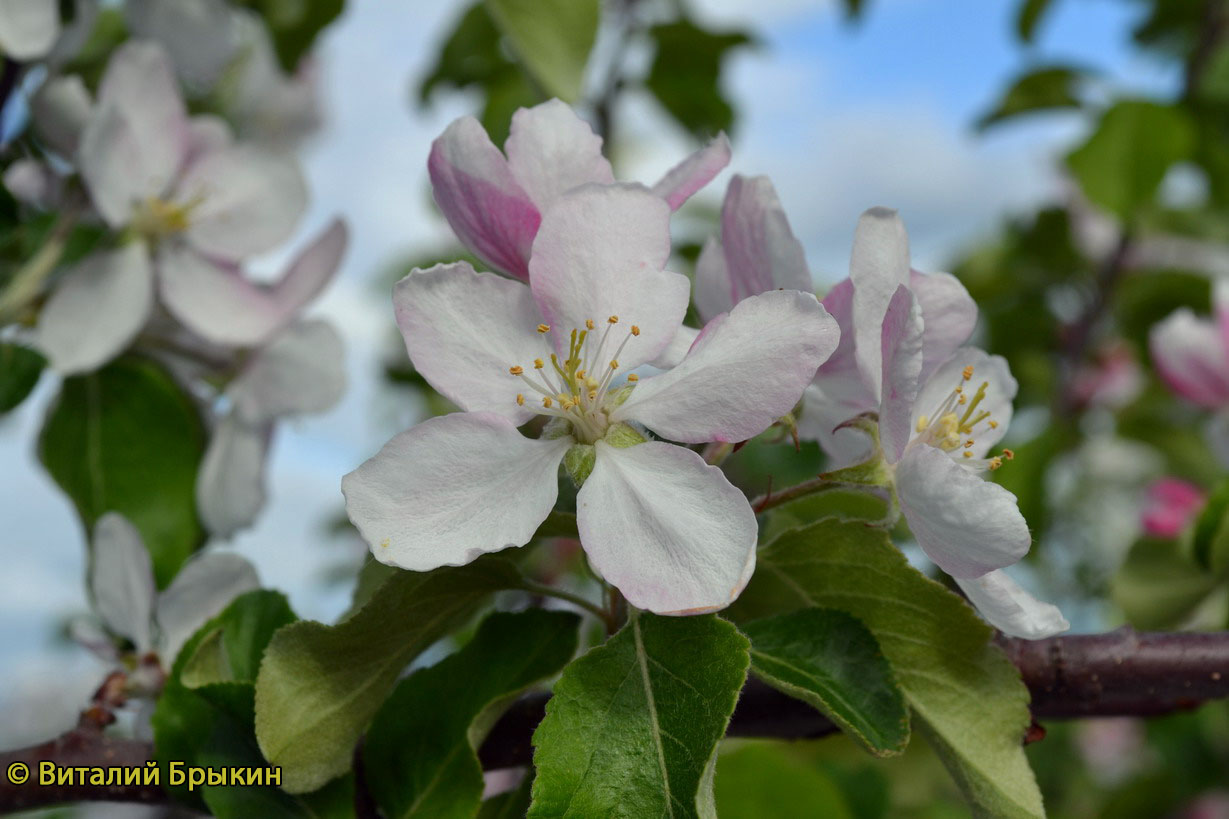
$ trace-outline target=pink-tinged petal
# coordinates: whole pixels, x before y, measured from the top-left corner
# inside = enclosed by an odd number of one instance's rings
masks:
[[[741,592],[753,571],[757,530],[755,517],[744,495],[729,483],[723,473],[691,450],[657,441],[620,449],[598,441],[595,467],[577,496],[578,527],[582,544],[593,568],[608,582],[618,588],[632,605],[659,614],[698,614],[726,608]]]
[[[188,121],[185,107],[169,57],[161,47],[148,42],[129,41],[112,54],[99,86],[98,105],[99,110],[114,107],[119,109],[130,126],[140,146],[140,164],[129,169],[130,173],[143,178],[143,187],[154,195],[164,194],[181,168],[187,151]]]
[[[1142,528],[1149,536],[1170,539],[1178,537],[1195,518],[1206,502],[1206,494],[1201,488],[1180,479],[1166,477],[1156,481],[1148,487],[1141,519]]]
[[[503,155],[494,145],[478,121],[472,117],[463,117],[453,122],[433,144],[428,160],[428,169],[435,201],[460,241],[480,258],[494,268],[523,280],[527,279],[530,250],[540,222],[539,210],[513,176]]]
[[[978,315],[977,305],[959,280],[947,273],[923,274],[912,270],[910,277],[910,286],[920,306],[925,326],[924,343],[924,358],[920,377],[923,381],[968,339],[975,327]]]
[[[667,439],[688,443],[716,441],[737,442],[754,437],[795,407],[817,368],[837,345],[838,327],[812,294],[795,291],[772,291],[743,300],[729,313],[709,323],[679,366],[639,383],[625,402],[612,413],[612,420],[635,420]]]
[[[289,319],[316,298],[336,275],[349,243],[349,228],[341,218],[335,218],[293,259],[282,276],[272,288],[272,296]]]
[[[1213,314],[1221,336],[1221,342],[1227,358],[1229,358],[1229,282],[1220,277],[1214,281],[1212,287],[1212,304]]]
[[[18,61],[32,60],[44,56],[52,48],[60,28],[58,0],[0,0],[0,50],[7,56]]]
[[[94,529],[90,559],[89,583],[95,611],[109,631],[131,640],[141,652],[152,648],[151,626],[156,592],[150,555],[137,529],[123,515],[109,511],[97,520]]]
[[[896,487],[901,509],[920,547],[944,571],[958,579],[974,578],[1015,563],[1027,553],[1032,540],[1027,524],[1018,509],[1016,497],[1004,488],[986,480],[957,462],[943,450],[924,444],[916,444],[909,449],[896,467]]]
[[[222,551],[211,551],[198,554],[186,563],[159,599],[155,616],[160,631],[159,653],[168,668],[182,646],[203,624],[217,615],[234,599],[242,594],[260,587],[259,578],[253,566],[244,558],[232,552]]]
[[[136,206],[148,198],[159,195],[162,191],[158,184],[160,180],[143,172],[143,147],[134,127],[116,106],[106,106],[96,112],[82,133],[77,154],[77,163],[86,188],[97,211],[110,227],[118,229],[127,225]]]
[[[881,327],[889,302],[900,285],[908,285],[910,273],[908,241],[904,226],[896,211],[876,206],[866,211],[859,220],[855,234],[850,266],[850,278],[853,284],[852,311],[856,361],[878,399],[882,376]]]
[[[883,372],[879,418],[879,430],[882,447],[889,464],[899,460],[912,436],[914,428],[913,412],[919,389],[919,378],[923,357],[923,324],[920,307],[912,292],[903,284],[897,290],[889,304],[882,325],[882,352]]]
[[[639,186],[593,186],[581,188],[560,198],[544,215],[530,262],[530,286],[542,314],[551,328],[556,351],[566,358],[570,329],[584,328],[586,319],[602,325],[610,315],[617,316],[620,324],[615,329],[621,337],[632,326],[639,327],[641,335],[631,338],[618,359],[624,371],[653,360],[673,341],[685,315],[690,295],[690,281],[684,276],[662,270],[670,253],[669,209],[665,202]]]
[[[534,412],[516,403],[517,393],[525,393],[530,400],[537,400],[522,379],[510,374],[510,367],[520,366],[533,377],[535,358],[549,359],[550,347],[536,329],[541,319],[528,286],[488,273],[476,273],[468,263],[460,262],[413,271],[395,285],[393,299],[397,323],[413,365],[434,388],[463,410],[494,412],[522,425]]]
[[[1032,640],[1043,639],[1069,630],[1070,625],[1056,606],[1036,599],[1021,587],[1004,572],[998,569],[975,579],[956,579],[957,583],[974,606],[990,624],[1008,636]]]
[[[680,326],[674,338],[650,365],[659,369],[670,369],[678,365],[685,357],[700,334],[701,330],[683,325],[685,326]]]
[[[1181,308],[1153,327],[1149,335],[1150,351],[1159,374],[1172,390],[1185,399],[1206,407],[1216,407],[1229,403],[1229,359],[1222,344],[1220,329],[1213,322],[1197,318],[1189,309]]]
[[[729,164],[731,157],[731,148],[726,135],[722,132],[705,146],[692,154],[668,171],[652,188],[653,193],[666,200],[672,211],[677,211],[681,205],[718,175]]]
[[[301,321],[292,325],[255,353],[242,372],[227,386],[227,394],[233,402],[237,415],[248,424],[256,424],[286,416],[325,412],[338,402],[345,390],[344,348],[341,338],[329,322],[317,319]]]
[[[200,251],[221,258],[236,261],[273,248],[290,236],[305,208],[307,199],[306,186],[297,163],[287,155],[272,154],[252,146],[241,145],[206,154],[193,163],[178,185],[175,194],[176,202],[192,203],[187,239]]]
[[[514,113],[505,147],[507,163],[513,177],[538,209],[543,212],[565,192],[589,183],[610,184],[615,181],[610,162],[602,154],[602,140],[569,106],[556,98],[530,108],[521,108]]]
[[[933,421],[937,410],[955,388],[962,386],[970,401],[984,382],[987,386],[985,394],[975,410],[975,416],[987,411],[991,414],[976,425],[970,437],[974,440],[974,445],[965,450],[971,452],[971,457],[981,458],[1001,440],[1011,422],[1013,414],[1013,402],[1018,390],[1017,382],[1011,373],[1006,359],[972,347],[966,347],[958,350],[932,374],[922,386],[913,410],[912,422],[915,426],[924,415]],[[973,367],[970,381],[964,381],[963,374],[966,367]],[[958,406],[955,411],[963,417],[968,405]]]
[[[342,479],[347,512],[379,562],[421,572],[447,565],[463,565],[486,553],[526,544],[553,507],[557,497],[558,467],[572,440],[565,438],[552,440],[524,438],[508,419],[492,413],[458,413],[432,418],[391,439],[379,453]]]
[[[728,270],[731,299],[736,303],[749,296],[780,288],[812,292],[813,285],[801,243],[794,236],[771,181],[765,176],[747,178],[737,175],[730,181],[722,211],[722,245]]]
[[[238,16],[225,0],[129,0],[124,4],[125,20],[133,36],[156,41],[164,46],[174,58],[175,66],[186,87],[196,93],[203,93],[212,89],[222,77],[225,70],[236,59],[239,46],[237,34]]]
[[[701,319],[706,322],[717,316],[730,311],[735,303],[731,285],[729,269],[721,241],[711,235],[706,241],[696,262],[694,288],[694,302]]]
[[[198,513],[206,529],[216,537],[229,538],[237,532],[252,525],[266,500],[265,481],[265,462],[273,430],[272,423],[248,424],[233,414],[223,419],[214,431],[199,470],[195,489]]]
[[[15,161],[4,171],[3,178],[4,186],[14,198],[23,203],[39,209],[51,209],[59,203],[63,189],[63,180],[45,163],[35,159],[23,158]]]
[[[93,101],[80,75],[58,76],[45,82],[32,97],[30,103],[32,121],[39,136],[60,154],[68,159],[76,153],[80,138],[93,113]]]
[[[223,118],[213,115],[197,115],[190,120],[189,127],[187,163],[192,164],[209,154],[224,150],[233,144],[234,140],[230,125]]]
[[[118,355],[129,345],[146,323],[153,306],[153,277],[146,249],[142,243],[133,242],[111,251],[92,254],[69,271],[59,283],[40,315],[36,334],[37,344],[58,372],[68,375],[94,370]]]

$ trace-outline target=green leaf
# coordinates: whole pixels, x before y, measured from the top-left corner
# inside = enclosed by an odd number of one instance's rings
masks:
[[[20,345],[3,342],[0,346],[0,414],[7,413],[22,403],[34,389],[40,377],[46,362],[42,355],[31,349]]]
[[[256,684],[256,734],[266,758],[283,769],[283,788],[293,793],[313,790],[348,769],[354,745],[408,663],[431,644],[464,624],[493,591],[520,587],[521,578],[513,565],[501,557],[485,557],[463,567],[449,567],[426,573],[400,572],[381,585],[363,609],[334,627],[315,622],[298,622],[278,632],[269,644]]]
[[[301,60],[312,47],[319,33],[342,13],[345,0],[240,0],[239,5],[252,9],[263,18],[272,40],[281,68],[288,73],[293,73],[299,66]]]
[[[65,379],[60,393],[43,426],[39,443],[39,458],[62,490],[72,499],[87,530],[107,511],[119,511],[137,527],[151,553],[158,587],[166,587],[186,559],[200,546],[205,537],[197,516],[194,492],[196,477],[205,446],[205,431],[194,403],[162,368],[149,360],[126,357],[94,373]]]
[[[743,745],[719,756],[716,774],[716,803],[721,819],[761,819],[765,817],[823,817],[827,819],[853,819],[856,815],[851,810],[840,788],[817,766],[803,761],[790,754],[783,745],[757,742]]]
[[[1178,541],[1145,538],[1135,543],[1111,584],[1111,598],[1123,611],[1130,624],[1141,629],[1170,629],[1183,624],[1221,583],[1216,576],[1196,564],[1183,552]]]
[[[978,816],[1042,817],[1041,795],[1023,752],[1022,739],[1029,723],[1028,694],[1015,668],[990,639],[992,632],[963,601],[910,566],[884,533],[860,523],[822,520],[808,527],[785,533],[759,551],[756,574],[728,614],[741,620],[816,606],[842,610],[861,620],[871,631],[894,670],[912,711],[912,725],[931,742]]]
[[[529,817],[582,816],[632,816],[715,817],[712,788],[717,746],[732,713],[749,665],[748,642],[732,625],[711,615],[676,618],[640,613],[604,645],[593,649],[569,665],[556,685],[544,719],[534,734],[536,778]]]
[[[1137,210],[1151,203],[1158,187],[1171,166],[1192,156],[1195,145],[1195,128],[1188,113],[1181,108],[1143,101],[1122,101],[1108,109],[1087,141],[1068,156],[1067,162],[1089,200],[1130,223]]]
[[[523,63],[547,93],[570,103],[579,99],[582,89],[586,63],[596,39],[600,17],[600,0],[486,0],[486,7],[492,19]]]
[[[1192,534],[1191,552],[1198,565],[1218,575],[1224,571],[1229,560],[1229,497],[1229,480],[1220,483],[1209,496],[1196,521]]]
[[[1052,5],[1052,0],[1025,0],[1021,3],[1016,20],[1016,31],[1018,39],[1024,43],[1030,43],[1034,41],[1039,24]]]
[[[265,648],[279,629],[298,620],[284,595],[274,591],[256,590],[239,596],[220,614],[197,632],[181,651],[173,669],[191,687],[209,682],[255,682]],[[187,682],[190,675],[201,681],[194,684]]]
[[[858,520],[866,522],[880,522],[888,519],[890,507],[885,498],[864,489],[841,488],[830,490],[785,504],[778,508],[770,511],[762,539],[766,543],[785,531],[805,525],[822,518],[837,518],[843,520]]]
[[[751,38],[744,32],[715,33],[684,20],[652,27],[649,33],[656,46],[656,53],[645,85],[675,120],[695,136],[705,139],[722,130],[731,130],[734,123],[734,110],[722,93],[720,86],[722,64],[729,50],[752,43]]]
[[[1024,114],[1065,109],[1081,108],[1082,102],[1078,92],[1085,75],[1084,71],[1068,66],[1048,66],[1029,71],[1016,78],[1004,93],[996,106],[977,120],[976,127],[980,130]]]
[[[363,755],[369,789],[388,819],[411,817],[471,817],[480,807],[484,777],[475,751],[507,704],[527,687],[562,670],[576,650],[579,617],[570,613],[531,609],[517,614],[497,613],[484,620],[473,639],[458,652],[402,681],[377,713],[365,739]]]
[[[878,757],[902,753],[909,741],[909,714],[892,669],[871,632],[858,619],[838,610],[810,608],[747,623],[741,630],[751,641],[752,673],[773,687],[814,706]]]

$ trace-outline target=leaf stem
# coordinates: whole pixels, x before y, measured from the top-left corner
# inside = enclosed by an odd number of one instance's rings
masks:
[[[609,632],[614,621],[610,612],[583,597],[552,586],[527,581],[521,586],[522,590],[533,594],[555,598],[572,604],[592,614],[605,624]]]
[[[68,237],[77,219],[76,209],[68,208],[61,212],[42,247],[14,274],[4,292],[0,294],[0,323],[6,322],[15,317],[38,293],[45,278],[54,271],[65,251]]]
[[[770,491],[752,500],[751,505],[754,511],[759,514],[767,510],[802,498],[837,489],[854,489],[861,488],[829,479],[826,475],[821,475],[787,488],[775,493]]]

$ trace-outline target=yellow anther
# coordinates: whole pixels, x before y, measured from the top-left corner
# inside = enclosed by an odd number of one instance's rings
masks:
[[[1015,455],[1014,451],[1010,449],[1004,448],[1001,454],[1009,461],[1014,459]]]
[[[523,406],[525,402],[525,399],[523,394],[518,393],[516,396],[516,402],[519,406]]]
[[[631,334],[634,336],[640,336],[640,329],[637,325],[632,325],[631,330]]]
[[[590,377],[584,378],[584,386],[588,389],[592,390],[597,388],[600,385],[597,379]]]
[[[963,368],[962,375],[964,381],[969,381],[974,373],[974,368],[971,364]]]
[[[924,432],[929,425],[929,418],[925,415],[919,416],[916,426],[916,431],[920,433]]]
[[[595,325],[592,319],[586,319],[585,323],[587,330],[593,330]]]
[[[585,378],[586,374],[586,370],[578,370],[576,373],[576,378],[582,382]]]
[[[511,375],[518,376],[523,374],[523,368],[520,366],[513,366],[508,369]]]
[[[609,365],[611,370],[615,370],[617,369],[619,365],[617,360],[611,360],[610,365]]]
[[[544,367],[544,363],[542,359],[538,358],[534,360],[534,365],[535,369],[541,369]]]
[[[1002,466],[1002,458],[996,456],[990,459],[989,466],[990,470],[996,470]]]
[[[958,400],[958,404],[963,405],[969,402],[966,395],[961,394]]]
[[[634,383],[638,381],[638,375],[632,373],[627,376],[627,382]]]
[[[963,457],[967,458],[971,458],[973,455],[973,453],[969,451],[965,451],[964,453],[963,451]]]
[[[590,390],[588,394],[589,401],[595,401],[597,396],[597,390]]]
[[[962,394],[963,392],[963,387],[962,385],[955,388],[955,392],[958,394]]]
[[[998,422],[994,420],[989,420],[988,424],[991,429],[995,429],[999,426]]]
[[[608,317],[607,322],[610,324],[617,324],[619,320],[617,315],[612,315]]]
[[[965,449],[972,447],[975,443],[973,439],[968,439],[964,444]]]
[[[542,323],[537,326],[537,332],[543,334],[550,332],[550,326],[546,324]]]
[[[552,398],[547,396],[542,399],[542,403],[545,408],[551,408],[553,403]]]

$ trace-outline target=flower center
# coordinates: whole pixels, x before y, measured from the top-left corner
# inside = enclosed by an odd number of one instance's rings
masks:
[[[954,455],[959,452],[963,462],[974,468],[995,470],[1002,466],[1003,460],[1014,460],[1014,451],[1005,448],[1001,455],[983,459],[974,458],[973,448],[976,444],[976,437],[998,428],[999,422],[992,417],[991,411],[979,408],[985,399],[989,385],[988,381],[982,382],[970,399],[965,386],[972,378],[974,371],[973,366],[966,366],[962,371],[961,381],[933,412],[919,417],[916,426],[916,440],[943,450]]]
[[[570,330],[568,357],[560,361],[555,353],[549,355],[549,364],[540,358],[534,360],[531,372],[519,365],[509,367],[509,372],[523,381],[530,392],[537,393],[539,398],[527,398],[526,393],[518,393],[516,399],[518,405],[531,407],[537,414],[563,419],[570,423],[575,437],[583,443],[592,443],[602,438],[610,424],[609,411],[623,401],[627,394],[612,387],[620,366],[618,359],[631,339],[640,336],[640,327],[632,325],[615,350],[612,334],[618,334],[619,317],[613,315],[607,318],[605,329],[599,333],[593,320],[586,320],[585,327]],[[551,333],[551,327],[541,323],[536,329],[543,337]],[[636,374],[629,374],[626,380],[633,385],[638,380]]]
[[[150,197],[136,207],[131,223],[134,230],[148,238],[155,239],[185,231],[189,227],[191,211],[201,202],[198,198],[182,204],[155,197]]]

